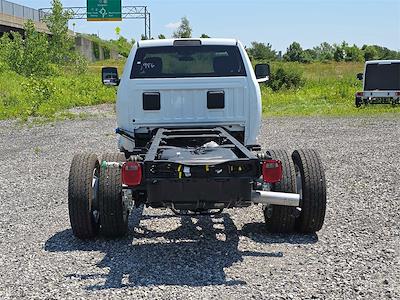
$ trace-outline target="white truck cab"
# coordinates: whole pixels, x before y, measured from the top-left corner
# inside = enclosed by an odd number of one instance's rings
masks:
[[[253,69],[252,65],[244,47],[240,42],[234,39],[214,39],[171,39],[140,41],[135,44],[127,60],[125,68],[119,84],[116,109],[118,127],[135,137],[136,143],[141,140],[146,143],[156,128],[209,127],[222,126],[234,135],[245,145],[256,145],[261,123],[262,107],[259,83],[268,80],[269,72],[269,65],[256,65],[257,77]],[[132,139],[120,136],[119,147],[121,151],[130,152],[137,146]],[[105,84],[115,85],[110,79],[110,68],[106,68],[103,76]]]
[[[364,73],[358,73],[356,78],[363,81],[363,91],[356,93],[355,102],[356,107],[359,107],[363,104],[391,104],[393,105],[400,104],[400,60],[374,60],[365,62]]]

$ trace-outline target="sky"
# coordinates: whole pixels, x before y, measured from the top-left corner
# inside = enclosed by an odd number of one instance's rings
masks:
[[[284,51],[294,41],[299,42],[304,49],[314,47],[325,41],[331,43],[339,43],[343,41],[360,46],[364,44],[377,44],[395,50],[400,50],[400,0],[122,0],[122,4],[126,6],[135,5],[147,5],[151,14],[152,36],[157,37],[160,33],[170,37],[184,15],[188,18],[193,29],[193,37],[199,37],[203,32],[212,37],[238,38],[246,45],[250,45],[252,41],[270,43],[274,49]],[[121,22],[88,22],[84,20],[70,21],[70,28],[74,22],[76,32],[95,33],[106,39],[116,38],[115,28],[120,26],[122,35],[129,39],[133,38],[138,39],[144,31],[144,20],[125,20]],[[8,0],[13,2],[35,8],[49,7],[51,0]],[[86,6],[86,0],[62,0],[64,7]]]

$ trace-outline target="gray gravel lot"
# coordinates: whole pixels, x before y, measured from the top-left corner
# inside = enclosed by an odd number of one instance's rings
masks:
[[[261,207],[228,210],[219,217],[175,217],[170,212],[145,208],[135,212],[130,221],[130,232],[127,238],[115,241],[102,240],[83,242],[74,238],[70,229],[67,206],[67,179],[72,156],[78,152],[93,151],[99,154],[116,149],[115,118],[111,112],[84,120],[73,120],[29,128],[16,126],[14,122],[0,121],[0,299],[112,299],[119,298],[184,299],[336,299],[400,299],[400,120],[399,116],[352,118],[275,118],[264,121],[261,143],[266,147],[292,150],[303,146],[319,150],[326,169],[328,189],[328,208],[324,228],[316,235],[272,235],[264,232]]]

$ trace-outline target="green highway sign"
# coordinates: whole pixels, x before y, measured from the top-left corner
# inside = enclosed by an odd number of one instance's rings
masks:
[[[122,7],[121,0],[87,0],[87,21],[122,21]]]

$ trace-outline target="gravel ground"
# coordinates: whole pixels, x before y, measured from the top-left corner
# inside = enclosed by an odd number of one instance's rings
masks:
[[[291,150],[302,147],[315,148],[320,152],[326,169],[328,189],[328,208],[324,228],[316,235],[272,235],[264,232],[261,207],[229,210],[219,217],[179,218],[166,211],[145,208],[135,211],[130,220],[130,232],[127,238],[115,241],[100,240],[83,242],[74,238],[70,229],[67,206],[67,180],[70,163],[74,154],[83,151],[94,151],[99,154],[108,151],[114,151],[116,144],[114,134],[115,120],[110,107],[104,107],[99,117],[31,127],[18,127],[14,122],[6,121],[0,122],[0,299],[104,299],[127,298],[178,299],[369,299],[400,298],[400,266],[399,261],[400,235],[400,174],[400,116],[356,118],[275,118],[264,121],[262,142],[265,147]]]

